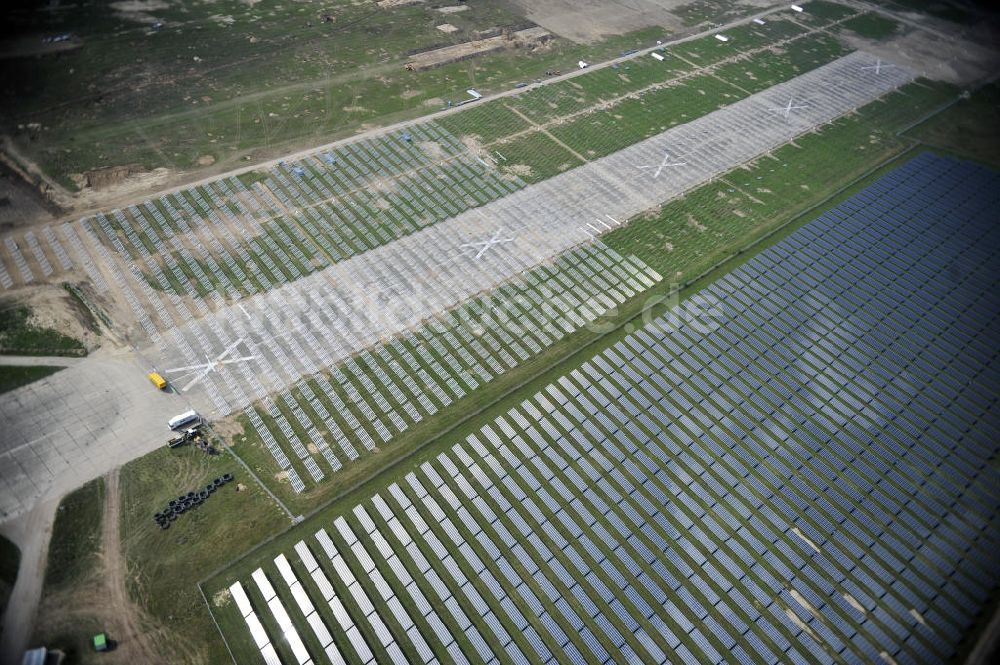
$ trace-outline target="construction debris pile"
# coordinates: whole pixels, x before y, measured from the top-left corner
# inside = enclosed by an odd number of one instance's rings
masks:
[[[176,448],[189,443],[198,447],[198,448],[211,455],[216,454],[216,449],[210,443],[206,435],[202,430],[202,425],[200,424],[184,430],[180,432],[179,436],[169,439],[167,444],[169,448]]]

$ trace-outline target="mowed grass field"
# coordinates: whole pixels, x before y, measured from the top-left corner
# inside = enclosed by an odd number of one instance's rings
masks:
[[[96,479],[65,497],[58,508],[46,568],[45,584],[47,588],[62,589],[77,582],[88,574],[93,567],[100,550],[100,536],[104,510],[104,498],[105,488],[103,479]]]
[[[16,545],[6,538],[0,536],[0,613],[5,610],[11,592],[16,581],[20,559],[20,550]]]
[[[21,355],[85,356],[86,350],[82,342],[59,331],[39,325],[34,322],[32,310],[29,306],[8,301],[0,309],[0,354]]]
[[[62,369],[61,367],[51,366],[13,366],[0,364],[0,394],[13,390],[55,373]]]
[[[160,629],[154,633],[156,642],[170,662],[224,663],[229,657],[207,618],[197,583],[198,571],[210,570],[222,564],[248,544],[280,531],[291,523],[288,518],[229,454],[210,456],[196,448],[187,446],[176,450],[164,448],[125,465],[121,470],[122,506],[121,524],[123,549],[129,570],[129,591],[132,598],[142,606]],[[204,487],[215,478],[229,472],[235,479],[216,491],[200,506],[179,516],[166,530],[161,530],[152,518],[154,513],[163,510],[169,500]]]
[[[979,161],[992,166],[1000,166],[1000,138],[995,130],[1000,124],[1000,84],[991,83],[973,92],[970,96],[958,99],[954,105],[923,123],[904,133],[907,138],[914,139],[930,146],[939,147],[967,159]]]
[[[93,589],[102,583],[97,574],[100,564],[102,543],[101,538],[106,497],[106,487],[103,477],[89,482],[63,498],[57,509],[48,552],[40,611],[46,620],[36,622],[31,640],[32,645],[44,645],[62,650],[70,663],[89,663],[88,655],[93,655],[90,641],[93,635],[105,629],[91,606]],[[56,622],[46,612],[50,609],[61,615]]]
[[[77,187],[74,175],[105,166],[137,163],[148,169],[192,170],[210,163],[235,165],[240,157],[256,159],[346,135],[373,123],[384,124],[445,107],[447,103],[467,99],[466,88],[490,92],[540,77],[547,69],[569,69],[581,56],[597,61],[662,37],[662,30],[643,30],[583,48],[559,39],[537,47],[511,49],[421,72],[407,72],[403,66],[411,54],[531,26],[496,3],[472,3],[462,12],[444,14],[434,5],[415,4],[390,7],[339,0],[321,5],[223,0],[210,3],[96,3],[80,10],[49,11],[33,6],[18,6],[6,15],[7,51],[26,56],[5,58],[0,83],[7,100],[0,109],[0,123],[24,153],[66,187]],[[66,33],[72,48],[38,56],[42,39]],[[445,33],[435,26],[449,22],[457,31]]]

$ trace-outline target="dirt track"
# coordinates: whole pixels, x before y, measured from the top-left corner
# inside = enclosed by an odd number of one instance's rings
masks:
[[[71,633],[83,622],[97,622],[117,644],[117,648],[100,658],[109,665],[166,665],[169,661],[155,644],[154,637],[158,631],[145,618],[145,613],[128,595],[128,571],[122,547],[120,530],[121,498],[119,483],[119,469],[115,468],[105,476],[104,509],[101,532],[102,549],[95,569],[68,589],[50,594],[40,603],[43,588],[46,556],[57,504],[53,501],[40,504],[30,513],[15,522],[5,524],[4,533],[22,548],[22,563],[16,585],[4,617],[4,632],[0,647],[0,663],[18,663],[25,648],[36,645],[30,642],[37,614],[45,615],[44,635]]]
[[[148,630],[144,628],[142,619],[144,612],[132,602],[128,595],[127,583],[128,571],[123,551],[120,532],[121,496],[119,485],[119,468],[115,468],[105,476],[106,501],[102,529],[102,570],[100,576],[108,586],[107,604],[116,624],[108,628],[117,643],[121,662],[152,664],[166,662],[150,639]]]

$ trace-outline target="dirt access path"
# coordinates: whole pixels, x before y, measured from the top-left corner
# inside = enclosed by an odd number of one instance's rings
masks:
[[[167,662],[149,638],[150,631],[143,626],[144,611],[133,603],[128,594],[127,583],[128,571],[122,547],[120,527],[121,505],[121,495],[119,483],[120,468],[115,468],[105,476],[106,500],[102,526],[102,545],[100,579],[105,581],[108,593],[104,597],[113,622],[108,627],[110,637],[118,643],[116,651],[120,662],[154,664]]]
[[[115,468],[105,476],[104,508],[101,531],[101,551],[93,570],[69,588],[52,592],[42,600],[47,552],[58,501],[54,500],[40,503],[29,513],[3,525],[3,532],[21,547],[22,559],[16,584],[4,616],[3,634],[0,643],[0,663],[18,663],[25,648],[33,646],[32,636],[79,636],[82,624],[100,625],[117,644],[117,649],[99,656],[104,665],[166,665],[171,662],[155,644],[154,639],[159,632],[146,617],[145,611],[128,596],[128,571],[122,548],[120,529],[121,501],[119,469]],[[34,630],[40,616],[40,630]]]

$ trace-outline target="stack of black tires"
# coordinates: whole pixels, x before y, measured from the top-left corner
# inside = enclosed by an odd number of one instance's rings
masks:
[[[227,473],[215,479],[203,488],[196,491],[192,491],[171,500],[163,511],[154,514],[154,522],[162,529],[167,529],[178,516],[201,505],[216,490],[234,479],[232,473]]]

